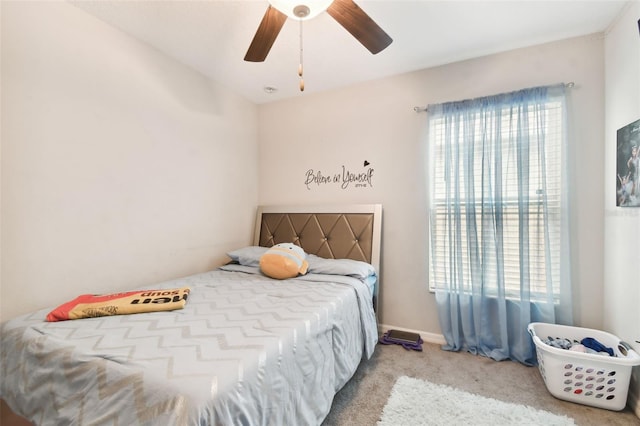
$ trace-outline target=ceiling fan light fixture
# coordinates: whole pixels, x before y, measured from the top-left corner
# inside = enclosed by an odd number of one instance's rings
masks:
[[[327,9],[334,0],[268,0],[271,5],[272,6],[289,17],[298,20],[306,20],[314,18]]]
[[[302,63],[302,27],[303,21],[310,19],[325,11],[366,48],[373,54],[377,54],[389,46],[393,41],[385,31],[378,25],[352,0],[268,0],[269,4],[255,34],[244,58],[247,62],[263,62],[266,58],[285,22],[290,17],[298,21],[300,26],[301,65]]]

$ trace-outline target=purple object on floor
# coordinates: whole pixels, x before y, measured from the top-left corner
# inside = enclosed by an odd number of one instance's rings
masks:
[[[423,341],[419,334],[415,333],[401,331],[395,330],[389,330],[379,339],[379,343],[387,345],[390,344],[397,344],[403,346],[405,349],[410,350],[422,351],[422,345]]]

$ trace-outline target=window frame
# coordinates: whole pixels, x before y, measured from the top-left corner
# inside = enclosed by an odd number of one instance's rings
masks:
[[[551,192],[548,185],[542,189],[539,185],[531,185],[527,205],[528,214],[533,214],[544,224],[544,214],[555,232],[554,255],[544,257],[544,262],[551,264],[553,301],[558,304],[561,297],[560,266],[562,207],[562,183],[565,172],[562,168],[563,143],[567,125],[564,113],[564,97],[552,95],[544,105],[545,126],[554,130],[545,132],[544,142],[536,139],[536,143],[553,144],[553,151],[548,151],[545,159],[536,163],[537,169],[548,168],[550,163],[548,156],[552,156],[554,161],[550,176],[554,178],[554,185]],[[446,195],[442,191],[442,185],[437,185],[435,172],[444,161],[444,118],[441,114],[429,114],[428,122],[429,158],[429,183],[430,193],[428,209],[429,213],[429,241],[431,245],[434,222],[440,216],[446,215],[447,209]],[[505,268],[505,298],[521,300],[521,292],[519,283],[520,279],[519,255],[509,254],[509,260],[519,265],[513,269]],[[433,257],[437,252],[430,246],[429,255],[429,291],[435,292],[449,271],[436,272]],[[534,279],[539,283],[533,286],[529,296],[532,301],[548,301],[546,268],[542,268],[542,276]],[[516,216],[508,221],[516,221],[515,225],[519,228],[518,218],[518,198],[508,197],[502,203],[506,213],[505,218]],[[468,278],[471,274],[469,257],[464,255],[462,291],[471,294],[473,290]],[[476,201],[470,204],[465,198],[460,201],[459,207],[463,210],[472,205],[479,211],[486,203],[476,196]],[[504,124],[499,133],[503,138],[502,142],[503,148],[510,145],[506,140],[515,137],[512,131],[505,132]],[[498,286],[482,289],[484,295],[499,294]],[[502,105],[502,120],[514,105]],[[530,281],[534,281],[533,272],[541,269],[532,264],[529,269]],[[527,128],[530,139],[535,131],[535,125]],[[445,241],[447,229],[434,231],[443,234],[440,238]],[[468,121],[457,122],[460,132]],[[444,252],[452,245],[448,242],[441,248]],[[441,254],[443,265],[447,258],[447,254]],[[476,225],[481,233],[482,228],[476,217]],[[462,249],[468,249],[469,245],[463,242]],[[544,209],[543,197],[547,202],[547,210]],[[534,112],[528,112],[530,122]],[[478,136],[478,129],[474,130],[474,137]],[[515,240],[516,252],[518,249],[518,240]],[[515,213],[509,210],[515,206]],[[462,213],[460,217],[464,219],[466,214]],[[438,174],[438,179],[445,177]],[[508,240],[513,244],[513,237]],[[539,255],[536,259],[543,257]]]

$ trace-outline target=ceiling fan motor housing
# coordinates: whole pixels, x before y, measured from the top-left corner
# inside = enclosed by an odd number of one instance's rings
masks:
[[[298,5],[294,7],[293,12],[295,16],[301,19],[306,17],[309,15],[310,11],[309,7],[305,5]]]
[[[333,3],[333,0],[268,0],[271,5],[286,15],[294,19],[305,20],[311,19],[323,12]]]

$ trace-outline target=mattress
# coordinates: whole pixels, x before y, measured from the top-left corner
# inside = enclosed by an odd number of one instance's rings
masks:
[[[310,274],[289,280],[273,280],[260,274],[258,268],[241,265],[227,265],[216,270],[162,283],[154,289],[191,287],[188,303],[180,310],[55,322],[44,322],[48,309],[12,319],[2,325],[0,368],[0,396],[12,410],[39,425],[232,425],[319,425],[330,410],[333,396],[352,376],[360,362],[372,356],[377,340],[377,326],[371,302],[371,290],[363,280],[349,276]]]

